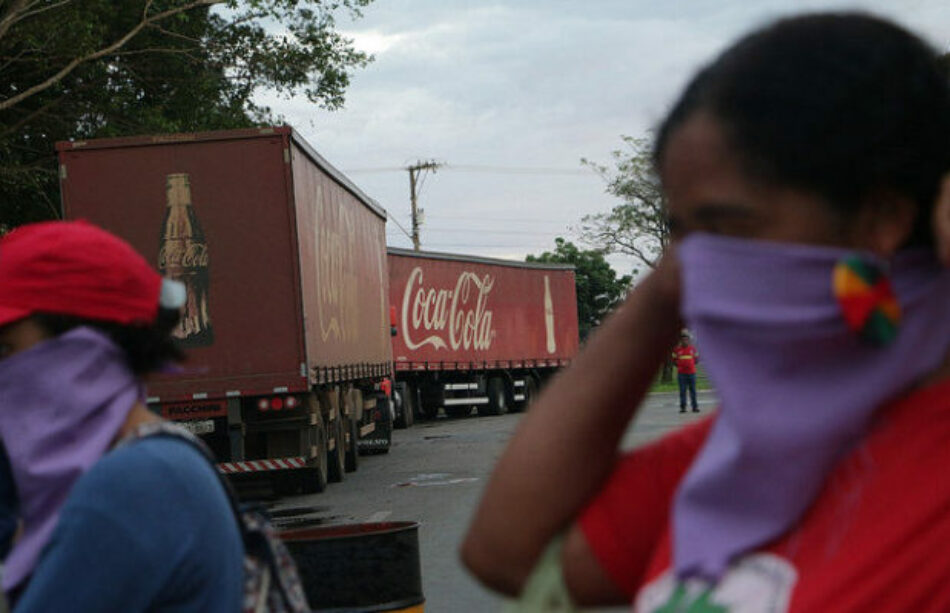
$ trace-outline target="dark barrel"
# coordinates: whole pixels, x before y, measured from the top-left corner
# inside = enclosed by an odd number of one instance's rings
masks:
[[[280,535],[296,563],[310,604],[314,611],[354,612],[403,611],[422,612],[424,600],[422,589],[418,537],[418,522],[386,522],[381,523],[349,524],[281,531]]]

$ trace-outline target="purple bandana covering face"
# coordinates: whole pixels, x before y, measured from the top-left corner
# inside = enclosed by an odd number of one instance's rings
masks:
[[[891,280],[903,312],[897,339],[883,349],[868,345],[848,329],[832,290],[832,272],[837,260],[854,252],[831,248],[734,239],[698,234],[686,239],[677,252],[682,265],[683,317],[697,339],[707,371],[721,400],[721,410],[705,443],[678,489],[673,508],[674,563],[677,576],[718,579],[736,556],[763,545],[790,529],[815,499],[834,463],[861,439],[875,410],[919,381],[941,364],[950,346],[950,319],[945,314],[950,301],[950,273],[942,268],[931,253],[923,250],[898,254],[889,265]]]
[[[79,328],[0,361],[0,437],[5,445],[17,491],[23,532],[4,562],[2,587],[6,592],[16,587],[31,574],[56,525],[61,508],[78,478],[105,454],[141,393],[141,384],[127,366],[121,350],[102,334],[87,328]]]

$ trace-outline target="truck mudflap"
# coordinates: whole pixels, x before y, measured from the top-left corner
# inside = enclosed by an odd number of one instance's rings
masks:
[[[219,471],[225,474],[247,473],[272,471],[305,468],[307,467],[306,457],[301,456],[281,458],[220,463],[217,466]]]

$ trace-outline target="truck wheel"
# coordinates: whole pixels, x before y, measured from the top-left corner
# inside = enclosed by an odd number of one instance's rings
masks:
[[[317,425],[311,426],[311,439],[318,450],[311,466],[303,469],[298,469],[298,477],[302,491],[307,494],[320,493],[325,490],[328,482],[327,445],[326,431],[321,421]]]
[[[488,415],[504,415],[509,411],[506,385],[504,380],[500,377],[493,377],[488,380],[486,388],[486,393],[488,400],[486,411]]]
[[[335,442],[334,448],[328,451],[328,477],[329,481],[334,483],[343,481],[344,477],[345,451],[345,442],[343,420],[343,415],[338,412],[336,417],[331,424],[331,428]]]
[[[422,409],[422,405],[420,391],[418,386],[414,384],[408,384],[407,389],[409,395],[411,399],[411,404],[413,411],[413,422],[426,418]]]
[[[529,408],[531,402],[537,397],[539,389],[539,385],[537,380],[534,375],[529,375],[525,377],[525,382],[524,393],[525,397],[522,403],[523,411]]]
[[[415,404],[413,396],[413,390],[407,383],[398,383],[395,388],[394,393],[394,399],[398,399],[397,404],[397,417],[394,426],[398,429],[408,428],[412,426],[414,421]]]
[[[412,427],[415,421],[416,405],[414,394],[414,389],[406,385],[404,400],[404,405],[403,409],[407,428]]]
[[[359,459],[358,447],[359,431],[359,425],[353,417],[348,417],[346,421],[349,438],[349,443],[346,447],[345,458],[345,470],[349,472],[357,471]]]

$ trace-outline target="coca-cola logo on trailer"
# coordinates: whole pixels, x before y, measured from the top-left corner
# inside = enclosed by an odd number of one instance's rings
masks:
[[[405,287],[402,305],[402,322],[403,338],[408,349],[414,350],[429,344],[436,349],[472,349],[482,351],[490,349],[495,333],[492,325],[493,313],[487,306],[488,298],[494,284],[493,276],[487,274],[481,277],[473,272],[465,271],[460,274],[453,289],[445,288],[425,287],[422,267],[415,267],[410,274]]]
[[[171,333],[183,347],[193,347],[210,346],[215,341],[209,306],[209,249],[195,211],[192,201],[190,176],[186,173],[172,173],[165,177],[166,199],[166,209],[158,255],[158,268],[161,274],[184,283],[186,290],[186,302],[182,308],[179,321]]]
[[[359,342],[360,333],[359,320],[360,306],[358,267],[365,257],[358,254],[358,250],[368,241],[359,241],[360,233],[366,234],[360,223],[353,208],[345,206],[338,193],[327,193],[318,188],[318,199],[326,197],[326,203],[317,209],[316,242],[318,253],[318,312],[322,341],[332,339],[346,343]]]
[[[160,249],[158,264],[159,268],[188,268],[207,267],[209,264],[209,257],[206,245],[193,243],[187,244],[173,243],[169,241],[163,244]]]

